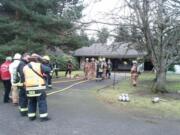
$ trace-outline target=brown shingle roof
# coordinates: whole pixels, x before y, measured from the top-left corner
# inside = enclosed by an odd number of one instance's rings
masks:
[[[88,47],[83,47],[79,49],[78,49],[74,52],[74,56],[80,57],[81,56],[88,57],[92,56],[96,57],[100,57],[100,56],[108,58],[134,58],[141,57],[146,55],[146,53],[141,51],[138,51],[129,47],[127,43],[114,43],[114,45],[109,46],[105,44],[97,43],[95,44],[94,44]]]

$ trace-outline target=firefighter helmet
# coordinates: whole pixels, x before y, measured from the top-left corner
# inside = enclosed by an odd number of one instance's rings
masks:
[[[21,54],[17,53],[16,53],[13,58],[14,60],[18,60],[21,59]]]
[[[43,56],[43,59],[49,61],[50,61],[50,60],[49,56],[45,55],[47,56]]]

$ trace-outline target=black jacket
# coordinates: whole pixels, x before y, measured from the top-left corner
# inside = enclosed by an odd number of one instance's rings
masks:
[[[25,66],[29,63],[27,61],[23,60],[22,59],[18,67],[17,68],[17,72],[19,76],[20,79],[20,83],[24,83],[25,79],[23,71],[24,66]]]

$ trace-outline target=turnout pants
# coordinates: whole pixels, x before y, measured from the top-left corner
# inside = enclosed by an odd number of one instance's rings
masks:
[[[132,73],[131,75],[131,79],[134,87],[135,86],[137,85],[138,74],[137,73]]]
[[[97,77],[98,78],[102,78],[102,76],[103,72],[97,72],[96,78]]]
[[[48,88],[52,88],[52,76],[50,74],[46,74],[46,76],[44,76],[45,82],[46,80],[46,85]]]
[[[47,108],[46,94],[45,91],[42,91],[40,96],[32,97],[28,97],[29,101],[28,108],[28,115],[29,119],[32,119],[36,117],[36,116],[37,104],[39,109],[39,114],[41,119],[46,118],[48,117]]]
[[[49,74],[47,74],[47,79],[48,87],[51,88],[52,86],[52,76]]]
[[[8,103],[9,101],[9,96],[11,89],[11,81],[9,80],[3,80],[4,90],[4,103]]]
[[[19,109],[20,113],[22,116],[26,116],[28,111],[28,101],[26,93],[26,90],[24,88],[20,88],[19,95]]]
[[[19,97],[18,94],[18,90],[17,86],[12,86],[12,102],[15,104],[19,103],[18,102]]]

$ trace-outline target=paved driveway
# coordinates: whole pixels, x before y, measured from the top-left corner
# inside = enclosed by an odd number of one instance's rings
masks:
[[[0,103],[0,135],[56,135],[178,135],[180,132],[180,120],[173,120],[157,119],[140,117],[136,117],[132,115],[121,110],[119,111],[111,106],[99,101],[94,94],[93,88],[98,88],[103,87],[112,83],[112,80],[106,80],[102,82],[89,81],[83,84],[80,84],[67,91],[53,95],[48,97],[49,115],[51,118],[51,120],[43,123],[38,120],[31,122],[26,118],[20,117],[18,109],[10,104],[6,104]],[[62,88],[72,83],[67,83],[55,84],[55,87],[59,87]],[[120,80],[122,76],[115,76]]]

